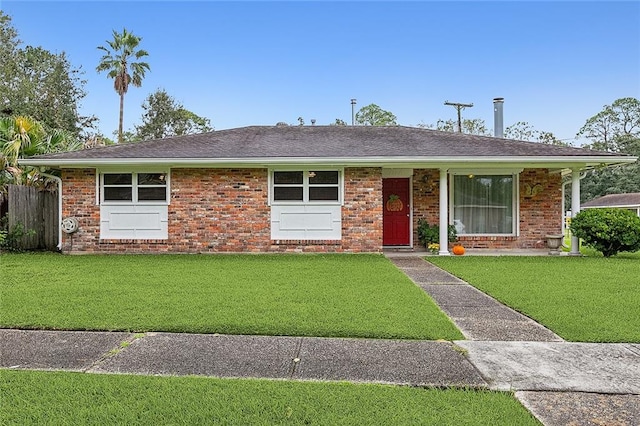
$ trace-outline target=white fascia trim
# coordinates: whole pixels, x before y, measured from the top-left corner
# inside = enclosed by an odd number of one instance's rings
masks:
[[[103,167],[114,166],[148,166],[155,165],[169,167],[274,167],[299,164],[336,166],[341,165],[373,166],[384,167],[412,166],[423,167],[428,165],[434,168],[447,167],[469,167],[469,164],[479,165],[486,164],[494,165],[501,164],[518,164],[543,167],[552,165],[556,166],[573,167],[634,163],[638,157],[585,156],[535,157],[516,156],[500,157],[456,156],[448,157],[409,157],[401,156],[395,157],[377,156],[375,157],[330,157],[326,158],[310,157],[219,158],[123,158],[101,159],[69,159],[65,160],[55,159],[22,159],[19,164],[34,166],[49,166],[61,168]]]
[[[615,208],[636,209],[640,208],[640,204],[632,204],[628,205],[620,205],[600,206],[581,206],[581,209],[600,208]]]

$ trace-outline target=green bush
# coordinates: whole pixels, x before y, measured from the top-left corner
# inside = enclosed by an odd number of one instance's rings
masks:
[[[0,221],[0,251],[15,252],[19,252],[23,251],[20,247],[19,243],[22,237],[35,235],[35,231],[30,229],[26,230],[24,226],[21,222],[17,222],[13,227],[9,228],[8,223],[8,217],[6,214]]]
[[[623,251],[632,252],[640,250],[640,218],[628,210],[612,208],[604,209],[587,209],[580,212],[572,219],[570,228],[573,235],[583,240],[585,244],[603,253],[606,258]]]
[[[430,244],[435,243],[435,244],[439,243],[439,225],[431,225],[424,219],[419,219],[418,224],[417,233],[418,231],[418,238],[421,244],[426,247]],[[453,242],[457,241],[457,232],[455,226],[449,224],[448,229],[448,241]]]

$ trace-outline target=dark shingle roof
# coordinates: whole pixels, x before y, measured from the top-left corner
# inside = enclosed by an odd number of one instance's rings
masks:
[[[191,135],[56,154],[46,155],[38,158],[229,158],[292,157],[336,157],[425,156],[433,157],[470,156],[600,156],[608,154],[578,148],[553,146],[536,143],[399,126],[387,127],[361,126],[253,126]]]
[[[640,193],[628,193],[624,194],[611,194],[607,195],[594,199],[582,204],[582,208],[597,207],[619,207],[640,206]]]

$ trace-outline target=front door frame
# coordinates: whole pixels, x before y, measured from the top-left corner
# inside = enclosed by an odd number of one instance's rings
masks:
[[[413,219],[414,215],[413,208],[413,169],[382,169],[382,179],[391,178],[404,178],[408,179],[409,191],[409,245],[393,246],[383,245],[383,247],[391,248],[396,247],[406,248],[408,247],[412,248],[414,243],[414,228]],[[382,198],[382,191],[379,196]],[[382,200],[384,206],[384,200]]]

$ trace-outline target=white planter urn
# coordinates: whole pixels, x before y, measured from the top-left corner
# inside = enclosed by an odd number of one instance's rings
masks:
[[[549,249],[549,254],[552,255],[559,255],[560,253],[560,248],[562,245],[564,237],[565,236],[561,234],[558,234],[554,235],[546,235],[547,243],[547,245]]]

